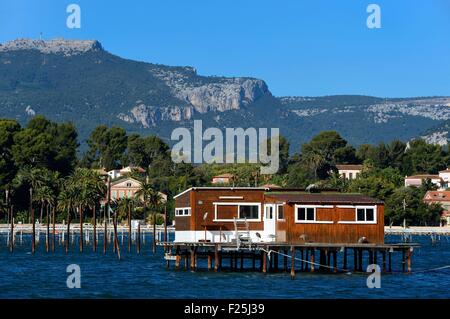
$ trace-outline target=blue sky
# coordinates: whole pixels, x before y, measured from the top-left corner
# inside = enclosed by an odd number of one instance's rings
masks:
[[[0,0],[0,43],[20,37],[39,38],[39,32],[46,39],[58,37],[99,40],[107,50],[122,57],[161,64],[194,66],[203,75],[248,76],[264,79],[275,96],[298,95],[364,94],[390,97],[450,95],[450,0],[373,0],[369,1],[351,0],[166,0],[127,1],[59,0]],[[81,6],[81,29],[67,29],[66,24],[66,6],[72,2]],[[381,6],[382,29],[368,29],[366,8],[371,2]]]

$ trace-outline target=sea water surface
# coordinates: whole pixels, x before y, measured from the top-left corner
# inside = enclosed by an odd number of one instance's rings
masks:
[[[87,245],[81,254],[75,242],[67,256],[63,246],[57,245],[55,253],[45,252],[45,242],[42,238],[35,254],[31,255],[29,239],[17,244],[13,253],[8,252],[5,237],[0,237],[0,298],[189,298],[376,298],[450,298],[450,268],[432,269],[450,265],[450,241],[448,237],[441,237],[436,244],[432,244],[430,237],[417,236],[412,238],[414,242],[420,243],[421,247],[414,250],[411,274],[401,273],[401,264],[399,252],[393,260],[394,273],[381,275],[381,288],[368,289],[366,282],[368,274],[341,273],[337,274],[311,273],[297,273],[295,280],[291,280],[288,273],[264,274],[257,272],[209,272],[203,269],[195,272],[181,270],[167,269],[164,261],[162,248],[158,246],[158,253],[154,256],[151,251],[150,238],[146,238],[146,244],[141,247],[141,255],[136,254],[136,246],[131,253],[127,252],[126,238],[121,249],[122,257],[119,261],[110,244],[107,254],[103,255],[101,238],[97,252],[93,252],[92,246]],[[66,282],[69,275],[66,271],[69,264],[78,264],[81,270],[81,289],[68,289]],[[396,243],[401,241],[401,237],[387,236],[386,242]],[[349,255],[349,266],[354,259]]]

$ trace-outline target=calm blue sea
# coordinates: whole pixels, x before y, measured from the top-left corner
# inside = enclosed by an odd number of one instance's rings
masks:
[[[92,246],[86,246],[84,254],[78,253],[78,248],[75,244],[70,253],[66,256],[63,246],[58,246],[55,253],[45,253],[45,240],[42,239],[35,256],[30,254],[29,236],[20,246],[19,242],[13,254],[8,251],[5,237],[0,237],[0,298],[450,298],[450,268],[432,271],[426,270],[434,268],[450,265],[450,244],[448,236],[442,238],[433,246],[429,237],[413,237],[413,241],[422,244],[421,248],[415,249],[413,257],[413,274],[394,273],[381,275],[381,289],[369,289],[366,284],[367,276],[363,274],[340,274],[298,273],[295,280],[291,280],[287,273],[267,274],[247,272],[238,273],[197,271],[193,272],[181,270],[166,269],[161,247],[156,255],[151,254],[150,237],[148,237],[140,255],[126,252],[126,246],[122,246],[122,259],[118,260],[110,245],[107,255],[103,255],[101,246],[97,253],[92,252]],[[68,274],[65,268],[70,264],[78,264],[81,269],[81,289],[68,289],[66,283]],[[400,261],[395,257],[393,261],[394,270],[401,271]],[[386,242],[402,242],[399,237],[387,236]],[[353,258],[349,258],[349,264],[352,265]]]

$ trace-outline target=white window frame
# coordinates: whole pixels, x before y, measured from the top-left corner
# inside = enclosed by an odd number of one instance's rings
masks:
[[[377,224],[377,205],[350,205],[341,205],[336,207],[341,208],[354,208],[355,214],[354,220],[352,221],[340,221],[337,223],[342,224]],[[358,221],[357,218],[357,210],[359,209],[373,209],[374,211],[374,220],[372,221]],[[365,218],[366,216],[366,210],[365,212]]]
[[[235,220],[233,219],[218,219],[217,216],[217,207],[220,206],[237,206],[236,216],[236,220],[240,220],[241,221],[245,220],[249,222],[261,222],[261,203],[259,202],[215,202],[213,203],[214,207],[214,211],[215,213],[213,222],[231,222]],[[239,218],[239,214],[240,206],[257,206],[258,208],[258,218],[256,219],[245,219]]]
[[[191,207],[176,207],[175,210],[175,216],[178,217],[184,217],[191,216]],[[184,214],[185,210],[188,210],[188,214]],[[180,211],[182,212],[181,214],[179,213]]]
[[[317,219],[316,212],[317,208],[332,208],[335,206],[331,205],[294,205],[294,213],[295,223],[306,224],[331,224],[335,223],[332,221],[318,221]],[[305,208],[305,209],[309,208],[313,208],[314,210],[314,220],[298,220],[298,214],[297,212],[298,208]],[[307,216],[307,211],[306,214],[305,216]]]

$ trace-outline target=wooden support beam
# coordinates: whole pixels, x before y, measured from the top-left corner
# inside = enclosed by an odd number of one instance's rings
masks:
[[[194,247],[191,247],[190,254],[190,270],[193,271],[195,270],[195,251]]]
[[[305,270],[304,269],[304,250],[302,247],[300,250],[301,257],[301,261],[300,263],[301,267],[301,271]]]
[[[208,251],[207,254],[207,263],[208,271],[211,271],[212,267],[212,256],[210,251]]]
[[[284,272],[287,272],[287,251],[285,248],[283,251],[284,254],[283,259]]]
[[[215,245],[214,258],[214,271],[217,272],[219,268],[219,249],[218,245]]]
[[[405,249],[402,249],[402,272],[405,272],[406,265],[405,264]]]
[[[391,272],[392,272],[392,256],[391,256],[392,254],[390,250],[388,253],[388,271]]]
[[[263,251],[262,254],[262,271],[263,273],[267,273],[267,255],[266,251]]]
[[[410,273],[412,268],[411,265],[413,250],[414,249],[410,248],[408,249],[407,258],[407,269],[408,273]]]
[[[333,252],[333,272],[335,272],[336,273],[338,269],[337,268],[337,253],[336,248]]]
[[[382,271],[385,272],[386,272],[386,251],[384,250],[382,250]]]
[[[184,262],[184,270],[187,270],[188,268],[188,256],[186,251],[183,256]]]
[[[279,270],[279,260],[278,249],[277,249],[274,254],[273,256],[274,258],[274,269],[277,273]]]
[[[327,249],[326,248],[327,263],[328,269],[327,267],[328,272],[330,270],[331,260],[331,252]]]
[[[296,274],[295,271],[295,247],[293,246],[291,246],[291,269],[290,276],[291,274],[291,279],[294,279]]]
[[[311,257],[311,272],[314,272],[315,270],[315,250],[313,247],[310,251]]]
[[[305,265],[304,270],[307,271],[308,271],[309,267],[309,262],[308,264],[309,258],[309,248],[306,248],[305,255]]]
[[[355,248],[353,248],[354,265],[354,271],[357,271],[358,267],[358,250]]]
[[[360,248],[359,250],[358,257],[359,261],[358,259],[358,271],[361,272],[363,271],[363,249]]]
[[[347,256],[348,252],[347,248],[344,248],[343,264],[343,269],[347,270]]]

